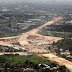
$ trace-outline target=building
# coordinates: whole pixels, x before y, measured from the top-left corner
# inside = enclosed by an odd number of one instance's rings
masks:
[[[12,18],[11,16],[11,28],[13,28],[17,26],[17,19],[14,15]]]

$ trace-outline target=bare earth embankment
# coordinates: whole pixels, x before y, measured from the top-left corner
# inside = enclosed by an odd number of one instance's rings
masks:
[[[52,54],[43,54],[44,57],[48,57],[49,59],[58,63],[60,64],[58,65],[64,65],[65,66],[72,72],[72,62],[69,61],[63,58],[61,58]]]

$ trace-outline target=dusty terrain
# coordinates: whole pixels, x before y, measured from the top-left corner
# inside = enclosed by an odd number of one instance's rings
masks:
[[[0,52],[0,55],[9,54],[14,54],[25,55],[29,55],[27,53],[23,52]]]
[[[0,45],[6,46],[13,47],[13,45],[6,42],[0,41]]]
[[[58,65],[64,65],[72,72],[72,62],[69,61],[63,58],[61,58],[52,54],[48,53],[50,54],[43,54],[42,56],[48,57],[49,59],[58,63],[60,64]]]
[[[35,35],[41,37],[42,37],[44,36],[37,33],[44,27],[48,25],[50,25],[56,22],[61,20],[63,18],[60,17],[58,18],[54,18],[54,20],[48,22],[43,25],[32,30],[22,34],[18,41],[19,41],[19,42],[22,46],[28,44],[27,36],[28,37],[30,35]],[[63,38],[57,37],[45,36],[44,37],[45,39],[51,41],[49,40],[54,40],[56,42],[61,39]],[[48,42],[50,44],[53,42]]]
[[[56,22],[61,20],[62,19],[61,17],[55,18],[52,21],[50,21],[44,24],[45,24],[30,31],[26,32],[26,33],[22,33],[22,35],[19,35],[19,36],[14,36],[14,37],[4,37],[4,38],[0,38],[0,39],[12,39],[12,38],[18,38],[18,41],[21,45],[24,46],[24,45],[29,45],[29,42],[28,42],[29,41],[27,38],[29,35],[35,35],[44,38],[45,43],[50,44],[53,43],[53,41],[57,42],[59,40],[63,39],[59,37],[43,36],[43,35],[38,34],[39,30],[41,30],[43,27],[45,27],[45,26],[50,25]],[[44,56],[50,58],[50,60],[52,60],[55,61],[59,63],[59,65],[65,65],[72,72],[72,62],[70,62],[70,61],[66,60],[63,58],[58,57],[52,54],[51,52],[50,54],[41,54],[41,56]],[[42,52],[47,50],[39,49],[37,47],[35,48],[29,46],[29,48],[28,51],[39,51]],[[2,41],[0,41],[0,45],[8,45],[8,46],[13,44],[10,44],[6,42],[2,42]],[[43,42],[42,44],[44,44]],[[52,41],[52,40],[54,40]],[[21,55],[21,54],[20,54]]]
[[[63,38],[57,37],[45,36],[38,34],[39,30],[40,30],[44,27],[48,25],[50,25],[56,22],[61,20],[63,18],[59,17],[58,18],[54,18],[54,20],[48,22],[43,25],[32,30],[25,33],[22,33],[22,35],[10,37],[6,37],[0,38],[0,40],[3,39],[9,39],[18,38],[18,42],[23,46],[27,44],[29,44],[28,41],[27,37],[30,35],[34,35],[38,36],[43,37],[46,39],[44,40],[48,40],[48,44],[51,44],[53,42],[49,40],[53,40],[57,42],[59,40]],[[0,41],[1,44],[3,42],[1,41]],[[5,44],[4,41],[3,43]]]

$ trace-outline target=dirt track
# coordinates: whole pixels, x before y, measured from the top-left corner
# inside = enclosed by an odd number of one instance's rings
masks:
[[[30,41],[26,38],[30,35],[35,35],[41,37],[43,37],[43,35],[38,34],[38,31],[42,29],[44,27],[48,25],[50,25],[56,22],[61,20],[63,18],[59,17],[60,18],[54,18],[54,20],[48,22],[43,25],[32,30],[22,34],[23,35],[11,37],[7,37],[1,38],[0,39],[6,39],[17,38],[18,37],[18,41],[22,46],[30,44],[27,42]],[[58,57],[52,54],[43,54],[45,55],[41,54],[44,56],[50,58],[50,59],[59,63],[59,65],[64,65],[72,72],[72,63],[71,62],[66,60],[63,58]],[[59,37],[58,37],[44,36],[45,40],[53,40],[57,42],[57,41],[63,39]],[[2,45],[7,45],[7,43],[3,43],[0,41],[0,45],[2,43]],[[51,44],[53,42],[48,42],[48,44]],[[34,49],[32,50],[36,50],[38,49]],[[31,50],[30,48],[29,50]]]
[[[23,46],[27,44],[28,44],[27,36],[28,37],[30,35],[35,35],[41,37],[43,37],[43,35],[38,34],[39,31],[44,27],[48,25],[50,25],[61,20],[63,18],[59,17],[57,18],[56,18],[53,20],[48,22],[43,25],[32,30],[22,34],[18,41],[19,41],[19,43]],[[59,37],[44,36],[44,38],[47,40],[55,40],[56,43],[57,41],[63,39]],[[49,42],[50,45],[52,42]]]
[[[20,39],[19,38],[19,42],[23,44],[24,46],[24,42],[26,44],[28,44],[27,40],[28,42],[27,37],[27,36],[32,35],[36,35],[42,37],[44,36],[39,34],[38,35],[38,31],[39,31],[44,27],[48,25],[50,25],[56,22],[61,20],[63,18],[60,17],[58,18],[53,19],[55,20],[50,21],[39,27],[37,27],[37,28],[23,34],[22,35]],[[69,61],[64,59],[65,58],[61,58],[56,56],[52,54],[48,54],[46,55],[46,54],[42,56],[45,56],[50,58],[50,59],[59,63],[59,65],[64,65],[72,72],[72,62]],[[62,39],[63,38],[57,37],[45,36],[43,37],[47,40],[51,40],[54,39],[57,43],[57,41]],[[50,42],[47,44],[51,44],[51,42]],[[24,37],[24,41],[23,39]],[[35,50],[35,49],[34,48],[34,50]]]
[[[49,59],[58,63],[60,64],[58,65],[64,65],[65,66],[72,72],[72,62],[69,61],[63,58],[61,58],[52,54],[43,54],[42,56],[48,57]]]
[[[13,47],[13,45],[6,42],[0,41],[0,45],[6,46]]]
[[[9,54],[14,54],[25,55],[29,55],[27,53],[23,52],[0,52],[0,55]]]
[[[36,35],[42,37],[44,36],[37,33],[44,27],[48,25],[50,25],[56,22],[61,20],[63,18],[59,17],[58,18],[54,18],[54,20],[48,22],[43,25],[32,30],[25,33],[22,33],[22,35],[10,37],[6,37],[0,38],[1,39],[7,39],[18,38],[18,42],[23,46],[27,44],[29,44],[28,41],[27,37],[30,35]],[[47,40],[55,40],[56,42],[61,39],[63,38],[57,37],[45,36],[43,37]],[[53,42],[48,42],[50,44]],[[1,43],[1,42],[0,41],[0,43]]]

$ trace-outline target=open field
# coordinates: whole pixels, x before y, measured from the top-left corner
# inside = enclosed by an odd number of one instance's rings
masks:
[[[51,36],[56,37],[60,37],[65,38],[63,37],[68,37],[72,38],[72,33],[68,32],[63,32],[51,31],[43,31],[38,33],[42,34],[40,35]]]

